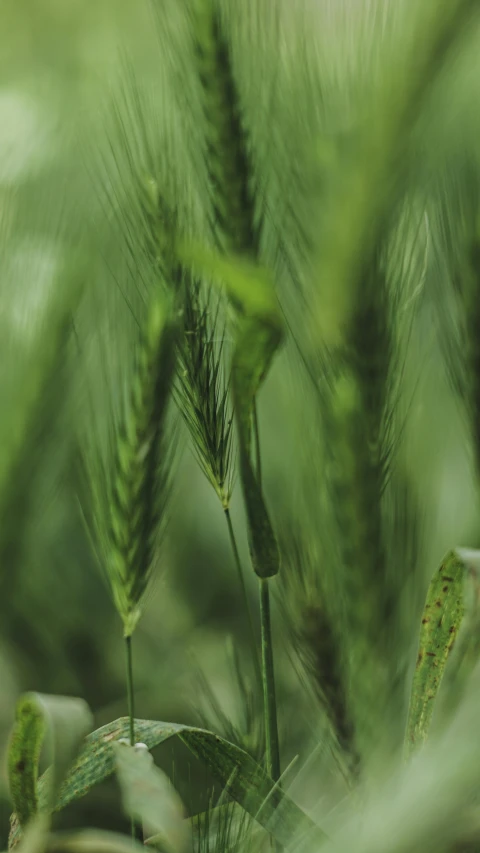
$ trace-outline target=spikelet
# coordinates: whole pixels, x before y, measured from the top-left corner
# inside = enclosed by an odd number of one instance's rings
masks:
[[[241,254],[258,255],[259,233],[256,218],[252,182],[253,178],[246,133],[238,91],[233,73],[229,46],[223,33],[219,12],[212,0],[195,0],[194,11],[195,57],[202,90],[207,150],[207,165],[211,186],[214,217],[213,227],[219,242],[226,251]]]
[[[145,253],[153,271],[158,275],[162,284],[178,297],[182,287],[182,268],[176,257],[175,246],[175,239],[177,235],[176,218],[172,210],[161,193],[157,181],[150,175],[143,175],[138,177],[138,197],[144,226],[142,230]]]
[[[229,400],[229,387],[224,373],[223,356],[223,333],[218,329],[220,302],[212,309],[213,298],[210,290],[203,287],[201,281],[184,268],[175,256],[175,228],[172,215],[167,208],[155,181],[151,178],[144,181],[139,196],[143,211],[150,264],[161,273],[161,277],[182,310],[183,323],[182,334],[178,341],[179,371],[175,397],[191,437],[195,454],[204,474],[215,490],[224,508],[228,508],[233,487],[232,428],[232,415]]]
[[[123,622],[125,636],[131,636],[139,618],[141,603],[151,576],[156,546],[165,518],[165,500],[168,475],[165,435],[165,419],[175,364],[176,327],[162,303],[155,301],[152,306],[144,337],[138,352],[138,358],[123,422],[116,435],[116,453],[109,507],[107,538],[106,569],[116,607]]]
[[[219,321],[220,301],[214,306],[212,292],[203,288],[197,278],[191,277],[186,280],[184,293],[183,336],[179,345],[180,368],[178,373],[177,400],[180,410],[189,430],[196,456],[205,475],[215,490],[225,510],[229,507],[233,485],[233,445],[232,414],[229,399],[229,390],[223,363],[224,339]]]

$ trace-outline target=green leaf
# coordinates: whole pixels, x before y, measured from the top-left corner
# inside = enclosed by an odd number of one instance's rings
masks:
[[[177,734],[191,751],[208,766],[213,775],[224,787],[227,793],[234,799],[282,844],[287,844],[296,833],[310,836],[318,842],[325,840],[325,835],[317,826],[281,789],[246,752],[211,732],[178,724],[136,719],[135,724],[135,737],[150,749]],[[75,764],[71,769],[61,789],[55,805],[55,810],[59,810],[88,793],[92,788],[110,775],[115,770],[115,756],[114,745],[118,740],[129,737],[129,720],[125,716],[99,729],[88,736]],[[19,826],[11,832],[10,844],[14,845],[18,839]],[[40,790],[45,777],[41,777],[38,786]]]
[[[442,705],[441,710],[444,715],[451,715],[457,707],[465,692],[469,678],[480,658],[480,551],[468,549],[458,548],[456,552],[463,563],[465,568],[464,589],[464,605],[465,611],[461,626],[445,672],[444,685],[442,689]]]
[[[450,552],[445,558],[432,580],[429,587],[421,624],[420,637],[416,669],[413,680],[405,742],[405,753],[407,757],[427,739],[436,699],[444,674],[447,661],[460,627],[464,612],[464,591],[465,565],[456,552]]]
[[[115,749],[117,773],[122,790],[124,806],[129,815],[142,823],[144,834],[158,833],[162,839],[162,848],[177,853],[188,849],[190,836],[186,822],[183,804],[167,776],[153,764],[153,758],[145,746],[142,750],[138,744],[134,747],[123,744],[115,744]]]
[[[61,784],[83,738],[92,725],[93,719],[87,704],[81,699],[66,697],[49,696],[36,693],[28,693],[21,697],[16,706],[16,719],[10,742],[8,753],[8,768],[11,796],[19,822],[23,827],[37,813],[40,806],[49,812],[56,793]],[[41,749],[46,736],[50,739],[49,748],[52,770],[44,779],[41,798],[37,789],[38,767]]]
[[[115,769],[115,759],[114,744],[121,739],[129,738],[129,717],[123,717],[104,726],[91,733],[85,740],[83,748],[60,790],[55,806],[55,810],[60,810],[73,801],[85,796],[93,787],[101,782],[113,773]],[[176,734],[182,727],[175,724],[136,719],[135,724],[135,740],[145,743],[149,750]]]

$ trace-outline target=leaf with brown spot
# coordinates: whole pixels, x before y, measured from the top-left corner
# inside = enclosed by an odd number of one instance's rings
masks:
[[[250,755],[238,747],[209,731],[173,723],[135,719],[135,739],[144,743],[150,749],[177,734],[194,755],[205,764],[231,797],[235,800],[285,847],[300,836],[319,846],[327,838],[322,831],[288,796]],[[114,745],[118,740],[129,736],[129,720],[126,716],[109,724],[88,735],[79,756],[61,788],[55,807],[56,812],[74,800],[87,794],[89,790],[109,776],[115,770],[115,752]],[[11,847],[17,842],[19,827],[15,833],[11,833]],[[44,778],[37,784],[40,790]]]
[[[404,747],[405,756],[409,757],[427,738],[435,705],[435,700],[442,682],[448,658],[452,649],[456,633],[461,623],[464,612],[464,597],[465,565],[457,553],[452,551],[446,557],[430,583],[421,624],[417,664],[413,679],[407,726]],[[442,611],[439,619],[429,620],[428,611],[433,604]],[[445,585],[447,578],[444,571],[447,571],[449,584]]]
[[[32,692],[21,696],[16,707],[16,717],[8,751],[8,771],[11,797],[20,825],[24,826],[40,811],[49,812],[69,767],[76,755],[79,746],[92,724],[93,718],[87,705],[82,699],[60,696],[51,696]],[[50,760],[53,767],[45,777],[42,786],[37,780],[40,754],[47,732],[50,736]]]
[[[458,548],[458,554],[465,566],[465,614],[461,625],[451,628],[452,634],[452,647],[454,651],[451,655],[445,676],[445,688],[442,692],[444,699],[442,706],[442,711],[449,714],[453,713],[462,698],[470,676],[473,670],[480,659],[480,551]]]

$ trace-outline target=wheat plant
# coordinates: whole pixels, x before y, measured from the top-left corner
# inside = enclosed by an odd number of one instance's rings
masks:
[[[135,826],[141,827],[145,844],[166,853],[253,850],[464,853],[480,849],[480,743],[477,720],[480,691],[479,425],[480,164],[474,132],[462,112],[461,133],[446,121],[455,96],[476,91],[465,69],[478,67],[479,0],[295,4],[266,0],[152,0],[152,88],[146,84],[140,54],[119,60],[119,81],[101,113],[94,145],[82,139],[91,191],[81,227],[87,261],[64,274],[19,369],[8,357],[0,374],[4,402],[0,454],[0,567],[4,575],[34,564],[34,515],[42,501],[38,424],[47,426],[60,364],[69,383],[63,421],[73,494],[86,524],[77,539],[105,578],[110,609],[121,621],[125,645],[127,714],[114,720],[109,708],[96,729],[84,701],[29,692],[20,698],[7,751],[12,808],[9,847],[32,853],[140,850]],[[194,604],[226,575],[207,549],[222,523],[238,577],[233,606],[223,614],[231,636],[226,677],[219,675],[218,632],[210,672],[186,686],[196,724],[156,720],[163,697],[145,687],[140,699],[155,706],[154,720],[137,717],[138,686],[158,680],[158,659],[167,657],[166,627],[180,597]],[[120,784],[114,810],[131,820],[133,839],[104,830],[59,830],[57,816],[114,774]],[[184,782],[182,756],[172,782],[149,753],[169,741],[183,746],[207,775],[202,783]],[[465,477],[451,467],[446,486],[427,473],[449,442],[448,411]],[[1,262],[6,356],[14,352],[15,301],[5,285],[16,265]],[[447,517],[469,482],[472,525],[460,534]],[[258,617],[251,607],[242,555],[243,535],[259,587]],[[230,624],[233,609],[248,626],[248,656]],[[176,714],[182,692],[162,681],[158,692],[168,692]],[[188,590],[181,591],[181,547],[188,556]],[[176,640],[182,657],[190,636],[183,622]],[[0,233],[8,261],[14,226]],[[233,522],[232,507],[238,491],[244,516]],[[189,528],[189,498],[202,535]],[[157,629],[163,639],[151,653],[146,647]],[[182,454],[184,432],[195,459]],[[106,629],[100,653],[111,654]]]

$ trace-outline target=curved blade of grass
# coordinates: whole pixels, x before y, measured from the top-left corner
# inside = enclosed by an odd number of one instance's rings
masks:
[[[178,735],[194,755],[207,765],[212,774],[224,787],[229,795],[234,799],[282,844],[286,845],[298,834],[311,836],[319,842],[325,839],[324,834],[310,818],[299,808],[246,752],[211,732],[179,724],[135,719],[135,736],[150,749],[158,745],[174,735]],[[61,788],[54,808],[55,812],[85,795],[96,785],[112,774],[115,768],[114,743],[129,736],[129,717],[123,717],[95,731],[86,738],[83,749]],[[18,841],[20,827],[15,825],[11,830],[10,847]],[[44,775],[39,781],[39,790],[44,782]]]
[[[416,668],[413,680],[408,719],[404,745],[406,758],[427,739],[436,699],[444,674],[446,665],[464,615],[464,591],[465,565],[456,552],[450,552],[445,558],[432,580],[429,587],[421,624],[419,647]]]
[[[8,754],[8,770],[11,796],[19,822],[23,827],[45,805],[47,812],[52,805],[58,789],[85,735],[92,726],[93,719],[87,704],[81,699],[66,697],[49,696],[36,693],[28,693],[21,697],[16,708],[16,719],[10,742]],[[44,796],[40,800],[37,789],[38,768],[41,749],[46,736],[50,736],[50,751],[53,770],[43,784]]]
[[[232,389],[237,426],[241,482],[248,520],[252,561],[255,572],[261,579],[276,575],[279,568],[279,549],[264,499],[261,484],[253,466],[251,456],[252,434],[252,422],[255,398],[268,372],[275,354],[283,340],[283,323],[272,280],[266,270],[252,263],[239,258],[231,259],[195,247],[186,251],[194,264],[199,264],[203,271],[225,283],[229,297],[238,314],[235,344],[232,360]]]

